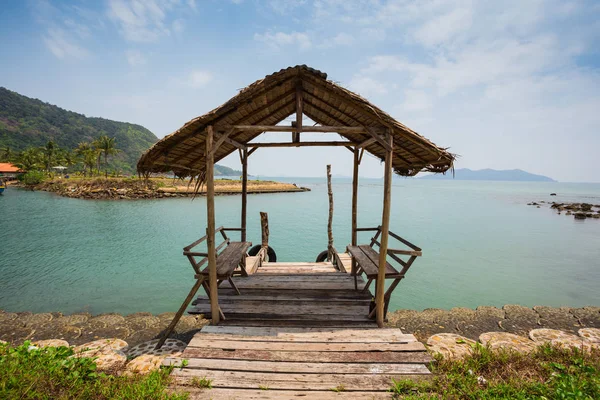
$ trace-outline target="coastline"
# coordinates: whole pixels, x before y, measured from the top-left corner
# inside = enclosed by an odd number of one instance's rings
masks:
[[[536,306],[532,308],[518,305],[506,305],[501,308],[490,306],[480,306],[475,309],[465,308],[453,308],[449,310],[435,309],[427,309],[420,311],[403,309],[390,312],[386,326],[399,328],[405,333],[413,333],[418,340],[425,342],[429,336],[441,333],[457,334],[475,340],[484,332],[505,332],[527,337],[529,330],[542,328],[555,329],[576,334],[580,328],[600,328],[600,307],[592,306],[579,308]],[[46,313],[14,312],[0,310],[0,339],[17,345],[26,340],[64,339],[74,346],[99,339],[116,338],[127,341],[131,346],[157,338],[166,328],[175,314],[173,311],[154,315],[145,311],[123,316],[115,313],[94,315],[84,312],[67,315],[57,312]],[[171,337],[188,343],[195,333],[210,322],[201,316],[183,315]]]
[[[51,192],[63,197],[86,199],[119,200],[150,199],[202,196],[206,194],[206,190],[201,190],[196,194],[194,184],[190,185],[186,182],[165,178],[152,178],[148,180],[133,178],[98,178],[90,179],[71,178],[67,179],[56,179],[31,186],[21,186],[36,190]],[[247,194],[288,193],[311,191],[310,189],[292,184],[273,181],[265,181],[249,180],[247,188]],[[241,181],[229,179],[216,179],[215,184],[215,195],[236,195],[242,192]]]

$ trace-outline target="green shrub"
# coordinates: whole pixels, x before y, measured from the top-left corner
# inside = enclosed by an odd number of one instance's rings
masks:
[[[46,176],[44,172],[35,170],[33,170],[26,173],[21,176],[22,182],[27,185],[36,185],[42,183],[46,178]]]
[[[148,399],[171,400],[186,399],[188,394],[170,394],[165,391],[169,380],[169,370],[156,371],[146,376],[113,376],[97,372],[95,363],[93,359],[72,357],[74,351],[67,347],[54,347],[38,348],[31,346],[30,342],[25,342],[22,346],[15,347],[0,344],[0,399]]]

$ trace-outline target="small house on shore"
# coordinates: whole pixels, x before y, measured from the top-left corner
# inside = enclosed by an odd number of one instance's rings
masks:
[[[0,163],[0,176],[4,177],[5,178],[15,178],[20,174],[24,172],[25,172],[13,164],[11,163]]]

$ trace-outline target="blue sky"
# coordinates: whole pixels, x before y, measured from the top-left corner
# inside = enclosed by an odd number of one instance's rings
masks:
[[[330,79],[362,95],[437,144],[461,155],[456,167],[508,169],[519,168],[563,181],[600,181],[597,165],[600,149],[600,1],[569,1],[355,0],[265,0],[149,0],[3,1],[0,11],[0,86],[91,116],[97,116],[142,124],[162,138],[189,120],[220,105],[250,83],[289,65],[306,64],[326,72]],[[259,175],[324,176],[325,165],[331,162],[334,173],[351,175],[351,155],[346,149],[303,149],[262,149],[250,159],[250,174]],[[376,177],[383,175],[379,161],[370,157],[361,164],[361,175]],[[239,166],[237,155],[223,161],[224,165]]]

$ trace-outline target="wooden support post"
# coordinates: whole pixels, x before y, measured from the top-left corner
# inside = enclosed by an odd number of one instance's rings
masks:
[[[268,214],[265,212],[260,212],[261,226],[262,238],[261,247],[263,248],[267,248],[269,244],[269,233],[268,218]]]
[[[351,246],[357,246],[357,205],[358,187],[358,183],[359,177],[358,176],[360,161],[360,153],[361,149],[359,147],[355,147],[354,150],[353,170],[352,191],[352,219]],[[354,277],[355,285],[355,290],[358,290],[357,275],[357,267],[356,260],[352,257],[352,266],[351,273]]]
[[[242,151],[242,194],[241,217],[241,241],[245,243],[247,235],[246,231],[247,223],[247,174],[248,154],[248,150],[247,148]]]
[[[216,260],[215,237],[215,219],[214,196],[214,161],[213,142],[214,134],[212,126],[208,126],[206,140],[206,182],[207,192],[206,196],[207,212],[207,244],[209,275],[209,283],[211,307],[212,319],[213,324],[219,324],[220,318],[218,300],[218,290],[217,281]]]
[[[300,142],[300,134],[303,129],[302,123],[303,113],[303,91],[302,82],[303,81],[299,80],[296,85],[296,118],[295,125],[296,131],[293,135],[293,142],[296,143]]]
[[[172,333],[181,317],[185,311],[195,295],[203,281],[204,277],[199,279],[198,278],[178,311],[155,347],[155,349],[160,349],[164,343],[168,338],[168,336]]]
[[[376,319],[379,327],[384,327],[385,298],[384,300],[386,263],[388,245],[389,227],[391,204],[392,168],[393,146],[393,138],[389,130],[386,135],[386,142],[388,146],[385,156],[384,185],[383,207],[382,218],[381,237],[379,253],[379,262],[378,275],[376,283]]]
[[[331,178],[331,165],[327,165],[327,178],[328,196],[329,202],[328,225],[327,231],[328,235],[328,248],[327,246],[328,254],[328,261],[333,261],[333,235],[332,230],[333,214],[334,208],[332,187]]]
[[[359,177],[358,177],[360,161],[359,159],[360,149],[357,147],[355,147],[354,152],[353,176],[352,183],[352,227],[351,246],[357,246],[357,207],[358,185]]]

